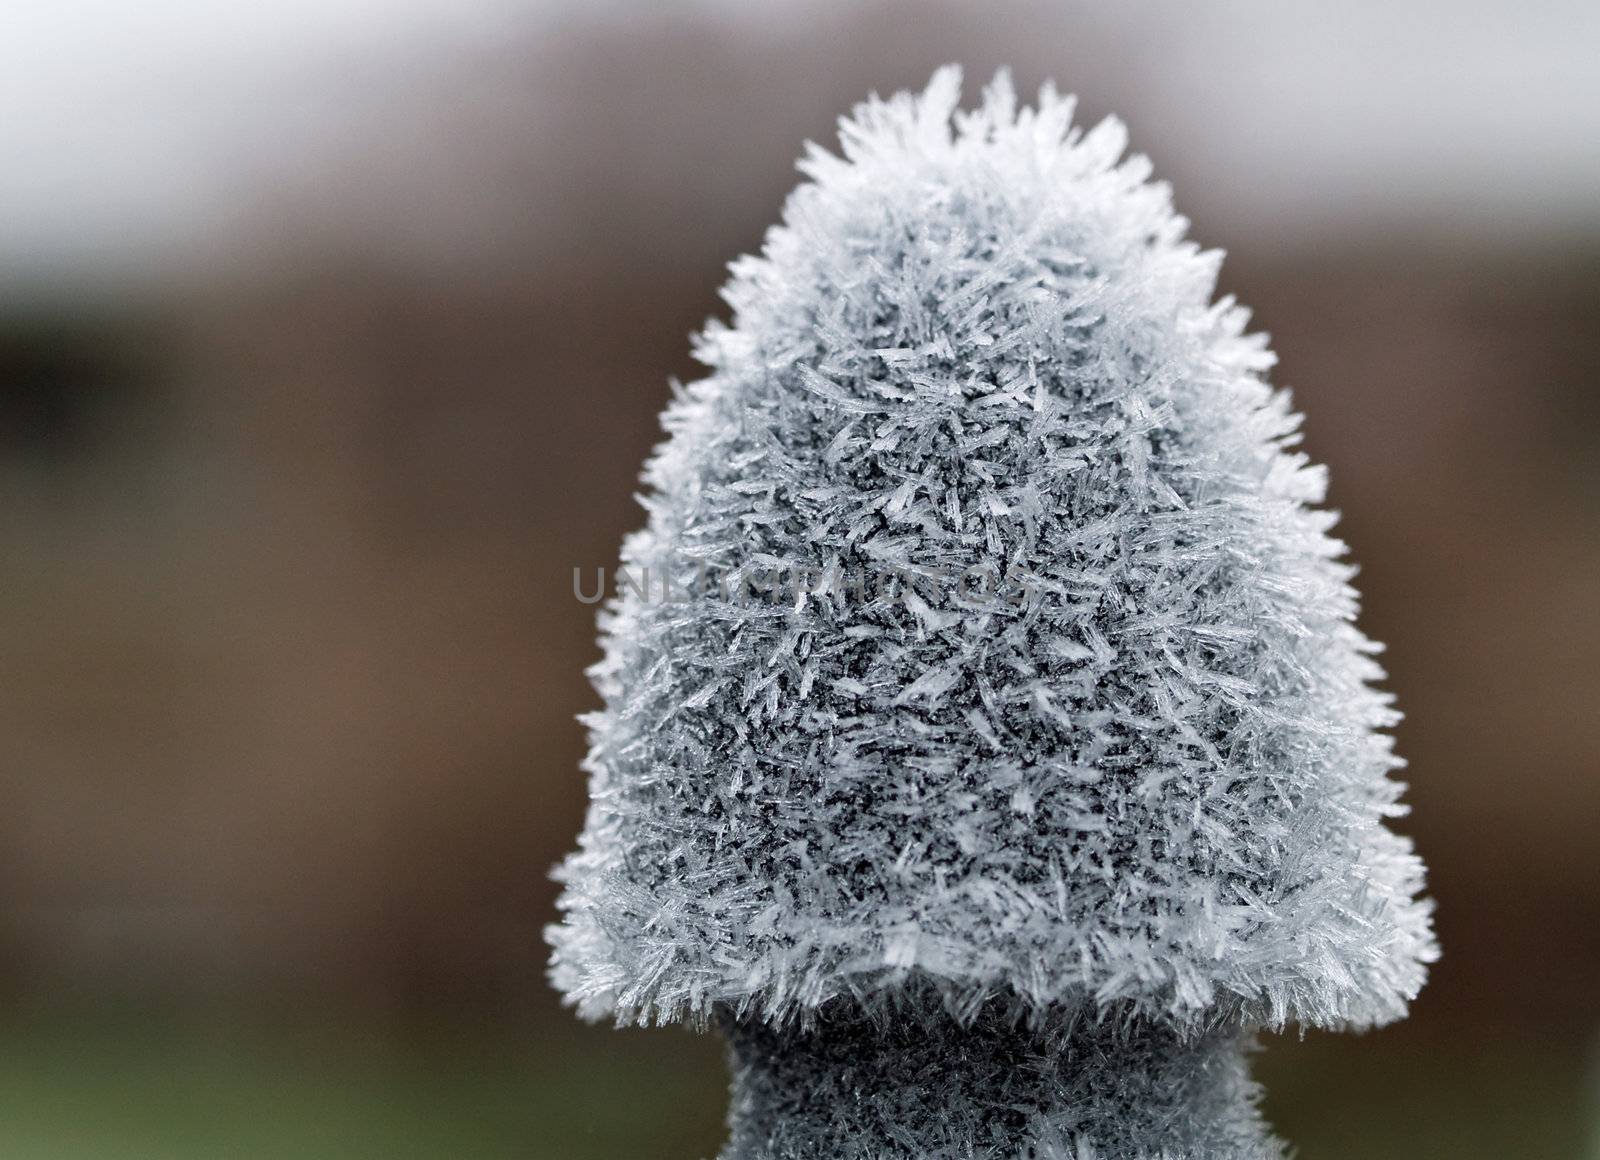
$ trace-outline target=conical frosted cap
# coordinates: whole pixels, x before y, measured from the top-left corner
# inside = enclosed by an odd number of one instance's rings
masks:
[[[668,437],[646,467],[648,524],[624,545],[624,590],[602,618],[604,659],[592,670],[605,707],[589,719],[592,805],[579,850],[561,866],[563,922],[551,928],[554,981],[585,1014],[635,1020],[697,1018],[720,1006],[776,1021],[851,995],[870,1007],[911,982],[932,983],[958,1013],[1000,995],[1037,1009],[1117,1003],[1180,1027],[1222,1023],[1368,1024],[1400,1016],[1434,954],[1420,862],[1383,821],[1398,811],[1388,707],[1328,513],[1319,509],[1326,474],[1292,449],[1298,417],[1263,377],[1274,359],[1231,302],[1211,303],[1219,256],[1183,240],[1186,225],[1113,120],[1085,134],[1070,126],[1071,102],[1046,89],[1036,110],[1018,110],[1003,76],[974,113],[957,113],[958,73],[943,70],[923,94],[865,103],[841,127],[842,159],[816,149],[760,257],[741,259],[725,292],[734,321],[706,329],[698,352],[712,372],[680,393],[663,418]]]

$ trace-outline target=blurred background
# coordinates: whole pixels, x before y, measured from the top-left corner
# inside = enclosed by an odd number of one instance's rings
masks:
[[[585,1029],[558,1005],[543,979],[550,868],[578,832],[593,612],[572,598],[571,570],[612,563],[670,379],[695,376],[686,338],[718,305],[724,266],[774,221],[805,138],[832,144],[834,119],[870,91],[921,85],[940,62],[964,62],[970,90],[1007,63],[1025,92],[1050,77],[1079,94],[1085,119],[1122,115],[1206,243],[1229,251],[1223,280],[1272,335],[1362,571],[1367,632],[1387,642],[1415,815],[1403,822],[1429,862],[1445,955],[1409,1022],[1375,1034],[1275,1039],[1259,1059],[1272,1121],[1310,1159],[1600,1156],[1600,14],[1588,3],[1165,4],[420,0],[8,0],[0,10],[0,1156],[22,1160],[707,1157],[718,1149],[725,1082],[717,1044],[682,1032]]]

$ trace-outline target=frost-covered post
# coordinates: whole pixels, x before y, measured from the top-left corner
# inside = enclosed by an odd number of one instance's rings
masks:
[[[1198,248],[1114,120],[1083,134],[1053,89],[1021,111],[1002,75],[973,113],[958,112],[959,73],[943,69],[922,95],[869,101],[841,124],[842,158],[816,148],[761,256],[739,260],[725,293],[734,320],[708,325],[697,351],[712,373],[680,392],[663,418],[667,437],[646,467],[648,524],[624,544],[624,566],[656,575],[708,568],[725,580],[669,602],[625,590],[602,614],[604,658],[592,671],[605,706],[589,719],[592,805],[578,851],[561,866],[563,922],[551,928],[554,982],[585,1017],[717,1025],[731,1042],[735,1081],[726,1160],[1277,1157],[1280,1150],[1259,1119],[1244,1055],[1259,1028],[1368,1026],[1401,1017],[1435,954],[1419,861],[1383,821],[1398,812],[1389,704],[1326,511],[1324,471],[1293,449],[1298,417],[1264,376],[1274,359],[1231,301],[1211,302],[1220,254]],[[741,582],[787,570],[822,579],[793,589]],[[976,569],[995,583],[960,585]]]

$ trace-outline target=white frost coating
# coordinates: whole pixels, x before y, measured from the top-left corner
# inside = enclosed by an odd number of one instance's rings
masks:
[[[1189,1036],[1146,1024],[1063,1020],[1031,1032],[989,1014],[968,1025],[903,1011],[891,1024],[824,1016],[802,1031],[726,1021],[734,1079],[729,1142],[721,1160],[1153,1160],[1282,1160],[1282,1146],[1268,1131],[1257,1108],[1259,1089],[1247,1074],[1250,1037],[1233,1030]]]
[[[667,436],[645,469],[647,525],[624,543],[624,567],[658,576],[700,566],[739,580],[786,566],[827,578],[779,598],[709,587],[667,602],[626,589],[601,615],[604,659],[591,670],[605,707],[589,717],[592,804],[579,848],[560,868],[562,922],[550,928],[553,980],[584,1016],[628,1022],[727,1019],[809,1027],[825,1007],[882,1016],[913,990],[966,1026],[1000,1006],[1040,1027],[1077,1010],[1189,1036],[1220,1027],[1365,1026],[1401,1017],[1436,953],[1418,858],[1383,822],[1402,811],[1375,646],[1353,626],[1358,602],[1323,500],[1326,473],[1293,449],[1300,417],[1264,377],[1274,358],[1231,300],[1210,302],[1221,254],[1183,240],[1187,225],[1113,119],[1085,133],[1071,125],[1072,101],[1045,88],[1036,109],[1019,109],[1003,74],[973,112],[958,112],[959,72],[945,68],[923,93],[866,102],[841,124],[842,158],[816,148],[760,256],[739,259],[725,292],[733,323],[709,323],[696,350],[712,373],[678,393],[663,419]],[[1005,580],[1005,592],[975,599],[955,579],[974,568]]]

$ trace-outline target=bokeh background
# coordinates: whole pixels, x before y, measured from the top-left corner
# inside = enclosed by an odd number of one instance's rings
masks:
[[[719,1145],[724,1080],[717,1044],[684,1032],[584,1029],[560,1008],[542,980],[551,865],[578,831],[593,611],[572,598],[571,570],[606,565],[640,514],[631,496],[672,376],[693,377],[686,336],[713,312],[726,261],[760,244],[806,137],[831,143],[834,119],[869,91],[920,85],[938,63],[963,61],[971,88],[1008,63],[1025,92],[1050,76],[1081,95],[1083,116],[1122,115],[1206,243],[1229,251],[1224,280],[1272,334],[1363,573],[1366,630],[1387,642],[1415,815],[1404,822],[1430,863],[1445,955],[1408,1023],[1375,1034],[1275,1039],[1259,1059],[1273,1121],[1306,1158],[1600,1157],[1600,63],[1600,6],[1572,3],[1162,4],[417,0],[8,0],[0,9],[0,1156],[21,1160],[708,1157]]]

